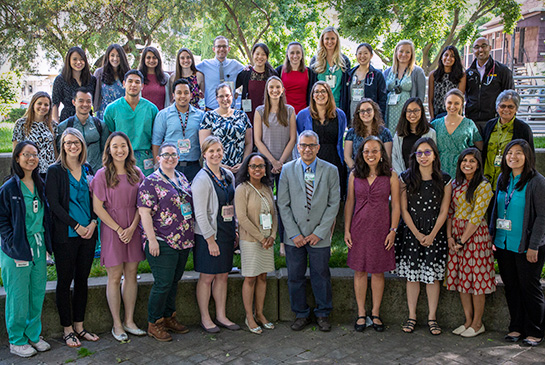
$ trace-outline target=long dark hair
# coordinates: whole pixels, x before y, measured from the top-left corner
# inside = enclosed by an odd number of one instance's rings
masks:
[[[407,191],[411,194],[415,194],[419,192],[420,187],[422,183],[422,177],[416,155],[417,148],[423,143],[427,143],[432,150],[435,157],[432,166],[432,178],[433,188],[442,200],[444,193],[444,186],[443,175],[440,164],[439,153],[436,143],[430,137],[423,137],[415,142],[409,157],[409,167],[406,171],[402,173],[402,178],[407,187]]]
[[[12,154],[12,159],[10,169],[10,175],[3,180],[6,181],[10,178],[16,175],[21,179],[24,178],[25,174],[23,170],[17,160],[22,152],[23,148],[29,145],[34,147],[39,155],[39,148],[34,142],[27,140],[18,143],[15,147]],[[32,172],[31,176],[34,183],[41,197],[43,190],[43,182],[39,174],[39,164],[36,164],[36,168]]]
[[[126,134],[120,131],[116,131],[109,136],[106,142],[102,158],[102,162],[105,169],[105,176],[108,189],[109,188],[114,188],[119,184],[119,179],[116,167],[115,167],[111,153],[111,143],[114,137],[119,136],[123,138],[126,141],[128,149],[128,154],[125,160],[124,165],[129,183],[133,185],[140,183],[141,177],[135,168],[136,162],[131,142]]]
[[[358,178],[367,178],[370,173],[370,169],[368,165],[363,157],[363,150],[365,145],[370,141],[375,141],[380,144],[381,158],[379,161],[376,171],[376,176],[386,176],[391,177],[392,173],[390,160],[386,151],[383,142],[377,137],[372,135],[364,139],[358,150],[356,157],[355,163],[354,176]]]
[[[73,77],[72,74],[72,68],[70,64],[70,58],[72,54],[76,52],[84,59],[85,65],[81,72],[80,78],[81,86],[86,86],[90,84],[91,80],[91,76],[88,59],[83,49],[77,46],[75,47],[71,47],[68,51],[66,55],[63,68],[61,74],[65,82],[69,85],[71,85]]]
[[[148,84],[149,81],[147,77],[148,73],[148,68],[145,64],[145,58],[147,53],[149,52],[153,53],[158,60],[157,66],[155,68],[155,73],[158,83],[163,86],[168,82],[168,78],[164,74],[162,66],[162,60],[159,51],[154,47],[148,45],[142,52],[138,69],[144,76],[144,84]]]
[[[270,52],[270,51],[267,45],[263,43],[255,43],[251,51],[252,61],[253,64],[253,55],[257,48],[261,48],[266,55],[267,57],[267,61],[265,64],[265,74],[268,79],[271,76],[276,75],[276,71],[275,70],[271,65],[268,60]]]
[[[376,102],[369,98],[363,98],[357,103],[356,107],[352,122],[352,125],[356,134],[362,137],[366,137],[367,134],[377,136],[379,135],[381,126],[384,126],[384,122],[382,116],[380,108]],[[367,130],[369,129],[361,119],[359,113],[360,108],[363,103],[368,103],[372,106],[374,113],[373,122],[372,120],[371,130]]]
[[[190,67],[191,70],[193,75],[197,75],[197,71],[195,63],[195,59],[193,54],[190,49],[183,47],[178,52],[176,58],[175,76],[175,80],[181,79],[182,75],[182,71],[183,73],[182,67],[180,64],[180,56],[182,52],[187,52],[189,55],[192,61],[192,63]]]
[[[462,185],[467,176],[462,172],[461,167],[463,160],[467,155],[471,155],[477,160],[478,164],[477,168],[469,184],[468,188],[466,192],[466,201],[471,204],[473,201],[475,192],[482,181],[486,180],[483,174],[483,170],[482,157],[480,152],[477,148],[469,147],[462,151],[459,156],[457,163],[456,174],[455,181],[456,185]]]
[[[254,152],[247,156],[244,160],[241,165],[239,170],[236,175],[236,186],[250,180],[248,171],[249,167],[248,166],[250,161],[253,157],[258,156],[262,158],[265,162],[265,175],[261,179],[261,183],[267,186],[272,187],[273,183],[271,170],[272,170],[271,164],[269,160],[262,154],[258,152]]]
[[[295,70],[292,70],[291,65],[289,59],[289,48],[294,45],[298,46],[301,48],[302,54],[302,58],[299,67],[296,71],[302,72],[306,70],[305,61],[305,56],[304,49],[301,43],[299,42],[295,41],[289,43],[286,49],[286,56],[283,65],[283,72],[288,73]]]
[[[449,75],[449,80],[457,86],[464,75],[464,71],[459,52],[455,46],[449,45],[443,49],[440,55],[438,63],[438,67],[434,73],[434,82],[440,82],[445,74],[444,67],[442,60],[443,55],[448,51],[452,51],[455,59],[453,66]]]
[[[283,89],[284,87],[282,80],[277,76],[271,76],[267,81],[265,85],[264,100],[263,119],[262,121],[265,126],[269,127],[269,118],[271,106],[270,96],[268,90],[269,83],[273,80],[280,82]],[[277,120],[279,124],[285,127],[289,126],[289,116],[287,106],[287,102],[284,89],[284,91],[280,97],[278,108],[276,114]]]
[[[403,107],[398,123],[396,130],[397,135],[400,137],[405,137],[411,134],[410,123],[406,116],[408,108],[411,103],[417,103],[421,111],[421,116],[416,128],[416,135],[421,136],[429,132],[430,128],[430,125],[427,119],[424,106],[421,99],[418,97],[410,97],[406,102]]]
[[[123,48],[118,44],[111,44],[107,49],[103,61],[103,71],[101,81],[107,85],[111,85],[115,82],[116,76],[122,82],[124,79],[125,73],[129,71],[130,68],[126,54]],[[116,50],[120,58],[120,63],[116,71],[115,71],[109,60],[110,53],[114,50]]]
[[[497,185],[497,189],[506,192],[509,184],[510,177],[512,170],[507,164],[506,158],[509,151],[513,146],[517,145],[521,147],[525,157],[525,161],[521,175],[519,180],[515,187],[516,190],[521,191],[530,179],[536,175],[535,162],[535,155],[534,151],[526,140],[520,139],[515,139],[508,143],[504,150],[501,165],[501,174]]]

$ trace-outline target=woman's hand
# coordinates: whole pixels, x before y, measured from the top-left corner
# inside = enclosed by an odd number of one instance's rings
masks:
[[[422,240],[421,239],[421,244],[426,247],[428,247],[432,245],[434,241],[435,237],[435,236],[431,235],[424,236]]]
[[[394,247],[396,231],[390,231],[386,238],[385,242],[386,250],[388,250],[388,251],[393,247]]]
[[[538,258],[538,250],[528,249],[526,255],[528,262],[532,263],[536,263]]]
[[[87,234],[80,236],[84,239],[90,239],[92,236],[96,227],[96,225],[93,221],[86,227],[85,227],[87,230]]]
[[[272,160],[274,161],[271,161],[273,167],[273,171],[276,173],[279,173],[281,171],[283,164],[277,160]]]
[[[149,253],[153,256],[155,257],[159,256],[160,252],[160,248],[157,239],[152,239],[154,240],[148,240],[148,245]]]
[[[80,237],[85,238],[85,237],[88,233],[88,229],[85,227],[81,225],[78,225],[77,229],[75,229],[76,232]]]
[[[457,251],[455,239],[453,237],[449,237],[447,240],[449,249],[456,252]]]
[[[208,243],[208,247],[210,255],[215,257],[220,255],[220,252],[219,247],[215,241],[211,243]]]
[[[349,249],[351,249],[353,244],[351,239],[351,235],[350,232],[346,232],[345,230],[344,240],[346,245]]]
[[[118,229],[118,235],[120,239],[123,243],[128,244],[132,239],[135,229],[130,226],[128,228],[124,229]]]
[[[241,163],[237,164],[233,166],[230,168],[231,172],[233,172],[235,174],[237,173],[241,166]]]
[[[268,238],[264,238],[261,242],[261,244],[264,249],[268,249],[273,246],[274,242],[274,239],[271,237],[266,237]]]

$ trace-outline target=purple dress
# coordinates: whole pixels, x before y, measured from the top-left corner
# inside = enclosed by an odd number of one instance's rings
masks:
[[[112,218],[116,222],[123,228],[127,228],[133,222],[137,209],[137,201],[139,184],[131,185],[128,180],[126,175],[118,175],[119,181],[118,185],[113,188],[108,188],[106,183],[105,168],[100,168],[91,183],[91,188],[94,195],[100,200],[104,202],[104,208]],[[127,244],[123,243],[119,238],[118,234],[101,221],[100,231],[101,245],[101,264],[107,267],[111,267],[119,265],[126,262],[136,262],[143,261],[145,257],[142,244],[142,234],[140,224],[134,232],[131,241]],[[139,169],[136,167],[142,182],[145,177]]]
[[[386,176],[377,176],[370,186],[366,178],[362,179],[358,178],[354,178],[355,200],[354,212],[350,230],[353,244],[352,248],[348,251],[347,263],[349,267],[356,271],[372,273],[382,273],[395,269],[395,249],[386,250],[384,243],[389,232],[390,224],[390,217],[389,201],[390,191],[390,177]]]

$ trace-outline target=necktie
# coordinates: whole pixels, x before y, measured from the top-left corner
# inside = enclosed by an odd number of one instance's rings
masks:
[[[306,192],[307,204],[307,209],[310,210],[311,208],[311,202],[313,194],[313,181],[312,181],[309,179],[305,179]],[[310,166],[306,168],[305,173],[306,174],[311,174],[312,172],[311,168]]]
[[[220,62],[219,68],[220,82],[221,83],[223,83],[225,80],[224,73],[224,69],[223,62]]]

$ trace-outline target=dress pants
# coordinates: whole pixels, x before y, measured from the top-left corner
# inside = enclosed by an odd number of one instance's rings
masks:
[[[316,307],[314,313],[316,317],[328,317],[332,309],[332,299],[331,276],[329,267],[330,251],[330,247],[315,248],[308,245],[308,244],[298,248],[287,243],[285,246],[286,254],[286,261],[288,272],[288,285],[291,307],[297,318],[305,318],[310,316],[310,308],[306,301],[306,279],[305,275],[307,266],[307,257],[309,262],[310,272],[310,279],[312,288],[316,303]]]
[[[502,249],[497,248],[495,255],[498,262],[501,277],[505,287],[505,294],[511,318],[509,328],[510,333],[514,331],[521,333],[524,337],[529,336],[540,338],[544,338],[545,301],[540,282],[540,278],[545,259],[545,245],[538,250],[538,259],[536,263],[530,263],[526,258],[526,253],[522,254]]]

